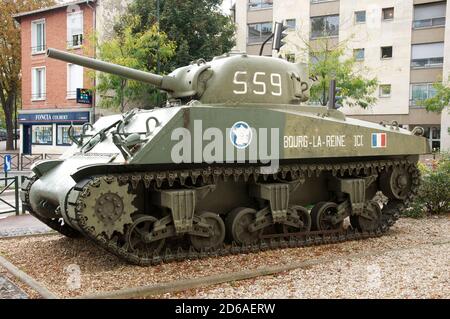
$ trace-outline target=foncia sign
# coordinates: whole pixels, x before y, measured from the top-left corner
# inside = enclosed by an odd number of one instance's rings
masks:
[[[60,113],[39,113],[19,114],[19,122],[59,122],[89,122],[89,112],[62,112]]]

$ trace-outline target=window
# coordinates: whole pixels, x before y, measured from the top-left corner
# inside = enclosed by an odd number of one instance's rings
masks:
[[[440,148],[440,138],[441,134],[440,127],[434,127],[422,126],[424,129],[424,137],[426,137],[429,141],[430,146],[432,150],[439,150]]]
[[[331,15],[327,16],[315,17],[311,18],[311,39],[323,37],[339,36],[339,15]]]
[[[57,128],[57,145],[72,145],[72,141],[70,140],[68,132],[69,132],[70,125],[58,125]],[[74,125],[73,128],[73,135],[78,138],[81,134],[82,130],[82,126],[80,125]]]
[[[68,47],[71,48],[81,46],[83,42],[83,12],[81,11],[75,11],[77,12],[69,13],[67,15],[67,37]]]
[[[311,0],[311,3],[314,4],[326,2],[336,1],[334,0]]]
[[[393,54],[393,50],[392,46],[388,46],[384,47],[381,47],[381,59],[385,59],[392,58]]]
[[[440,3],[435,3],[431,4],[419,5],[414,6],[414,15],[413,28],[417,29],[418,28],[425,28],[439,26],[444,26],[446,18],[446,5],[445,1]]]
[[[73,64],[68,64],[67,86],[67,98],[70,99],[75,99],[76,97],[77,89],[79,88],[83,88],[83,67]]]
[[[410,105],[413,106],[420,106],[420,102],[432,97],[436,95],[436,90],[433,85],[433,83],[422,83],[418,84],[411,84],[410,101]]]
[[[391,8],[383,8],[382,11],[382,20],[393,20],[394,18],[394,7],[389,7]]]
[[[32,54],[38,54],[45,53],[46,48],[45,33],[45,20],[36,20],[38,21],[33,21],[31,26],[32,32]]]
[[[382,84],[384,85],[380,85],[379,90],[379,96],[382,97],[390,97],[391,95],[391,85],[389,84]]]
[[[355,11],[355,23],[365,23],[366,21],[366,11]]]
[[[32,93],[31,97],[32,101],[34,101],[45,100],[46,96],[46,72],[45,67],[40,67],[36,68],[32,68]]]
[[[355,60],[359,61],[363,61],[365,58],[365,50],[364,48],[360,48],[358,49],[354,49],[354,56]]]
[[[262,42],[268,38],[272,33],[272,22],[264,22],[266,23],[249,24],[248,27],[248,42],[249,44],[254,43],[258,43]]]
[[[286,25],[288,28],[289,29],[295,29],[296,27],[296,19],[287,19],[286,21]]]
[[[411,68],[421,68],[442,67],[443,63],[444,45],[443,41],[438,43],[420,44],[412,45],[412,55]]]
[[[273,7],[273,0],[249,0],[249,9],[252,10],[262,9],[271,8]]]
[[[45,145],[52,145],[53,143],[53,126],[51,125],[33,125],[32,128],[32,144]]]

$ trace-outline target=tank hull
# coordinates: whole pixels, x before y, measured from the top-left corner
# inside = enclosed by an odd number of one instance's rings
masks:
[[[346,117],[340,112],[331,112],[325,108],[315,107],[307,107],[279,106],[271,108],[265,106],[248,104],[240,106],[221,105],[202,105],[180,108],[167,127],[157,139],[151,141],[131,159],[130,164],[148,163],[169,164],[174,162],[195,163],[267,162],[272,159],[281,160],[332,158],[348,158],[427,154],[431,151],[425,138],[412,135],[410,131],[394,126],[376,124]],[[252,131],[250,141],[245,149],[236,148],[230,136],[234,124],[242,122],[248,124]],[[181,150],[190,152],[190,156],[175,157],[174,153],[179,152],[183,142],[189,145]],[[219,155],[209,150],[213,147],[219,151]]]
[[[202,255],[202,251],[219,254],[225,246],[230,254],[234,246],[243,250],[262,245],[270,238],[283,241],[294,238],[299,246],[314,238],[319,244],[325,234],[346,239],[349,233],[363,232],[368,237],[386,232],[416,193],[419,180],[416,164],[420,155],[429,152],[427,140],[394,125],[380,125],[347,118],[342,113],[315,107],[294,107],[286,105],[267,107],[259,105],[204,105],[193,102],[192,105],[138,112],[103,118],[96,123],[79,144],[74,146],[58,160],[40,162],[33,167],[33,176],[23,187],[22,200],[29,211],[51,227],[70,237],[81,234],[92,239],[109,251],[133,263],[147,265],[174,259],[167,251],[178,251],[181,259]],[[344,218],[350,218],[352,229],[343,229]],[[147,229],[145,236],[136,229]]]

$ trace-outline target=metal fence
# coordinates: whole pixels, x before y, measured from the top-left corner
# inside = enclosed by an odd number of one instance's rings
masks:
[[[28,154],[8,153],[0,153],[0,164],[4,162],[4,157],[7,155],[11,155],[11,170],[15,170],[19,171],[26,170],[30,170],[32,165],[38,161],[43,160],[60,158],[61,154],[34,154],[26,155]]]
[[[20,170],[29,170],[34,163],[38,161],[43,160],[44,156],[43,154],[33,154],[29,155],[23,154],[21,156],[21,161]]]
[[[0,214],[12,213],[16,212],[16,215],[19,215],[19,177],[15,176],[16,177],[4,178],[0,178]],[[13,194],[9,193],[10,190],[13,190]]]

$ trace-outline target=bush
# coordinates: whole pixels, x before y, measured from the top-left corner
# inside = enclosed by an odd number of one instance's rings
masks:
[[[405,211],[404,215],[408,217],[418,218],[430,215],[436,215],[448,213],[450,212],[450,154],[442,154],[441,159],[438,161],[433,162],[433,164],[429,166],[419,163],[419,168],[422,174],[422,182],[419,188],[419,192],[410,208]]]

